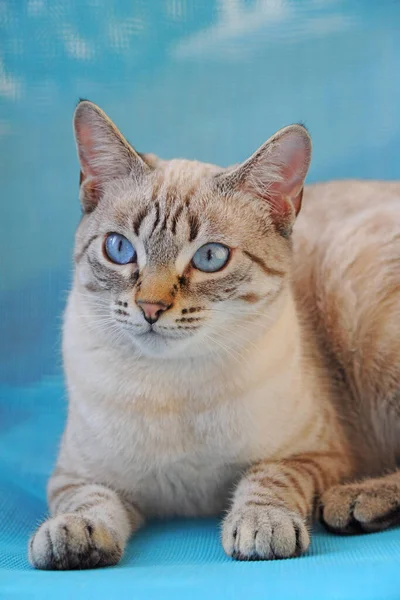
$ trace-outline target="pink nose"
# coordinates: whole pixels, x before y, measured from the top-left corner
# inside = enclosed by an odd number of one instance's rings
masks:
[[[146,321],[151,324],[155,323],[163,312],[169,308],[169,306],[162,302],[154,303],[139,300],[135,301],[142,311],[143,314]]]

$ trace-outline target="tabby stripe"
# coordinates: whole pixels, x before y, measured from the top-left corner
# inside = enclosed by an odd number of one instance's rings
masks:
[[[251,500],[247,502],[248,507],[249,506],[267,506],[268,504],[268,503],[260,501]]]
[[[149,239],[152,236],[159,222],[160,216],[160,206],[158,201],[155,202],[155,207],[156,213],[155,220],[153,224],[152,229],[149,235]]]
[[[176,231],[177,223],[181,214],[183,210],[183,205],[179,205],[175,213],[172,218],[171,230],[174,235],[176,234]]]
[[[76,255],[75,256],[75,262],[78,264],[94,240],[98,238],[99,236],[99,234],[95,234],[97,235],[92,236],[86,243],[81,251]]]
[[[296,470],[305,473],[312,481],[315,490],[321,493],[325,489],[324,480],[322,476],[322,471],[318,465],[313,461],[309,459],[309,460],[304,461],[301,459],[294,458],[293,461],[297,464],[293,465],[289,465]]]
[[[283,277],[287,274],[285,272],[268,266],[264,261],[264,260],[248,251],[244,250],[244,254],[251,260],[257,264],[267,275],[272,276]]]
[[[300,498],[296,497],[291,497],[290,501],[295,511],[296,512],[297,512],[304,517],[308,516],[312,511],[309,502],[305,500],[303,500],[303,505],[301,502]]]
[[[289,489],[286,485],[284,488],[271,487],[267,488],[263,486],[258,486],[256,481],[254,483],[253,494],[259,498],[265,498],[270,500],[274,502],[276,498],[284,503],[285,495]]]
[[[251,477],[251,480],[255,481],[266,489],[274,488],[287,489],[288,485],[284,482],[267,475],[267,476],[263,475],[265,476],[257,477]]]
[[[132,225],[134,233],[138,236],[139,234],[140,227],[142,223],[142,222],[147,215],[148,213],[148,207],[143,207],[136,216]]]
[[[177,191],[176,187],[172,186],[171,186],[167,189],[166,193],[166,197],[165,202],[169,209],[171,205],[174,201],[177,196]]]
[[[287,505],[288,501],[295,506],[301,514],[307,514],[308,512],[309,500],[307,496],[307,492],[303,489],[299,482],[296,478],[285,471],[284,475],[287,481],[285,482],[269,476],[254,480],[265,486],[269,485],[268,491],[273,492],[274,496],[283,503]],[[282,493],[278,493],[278,490],[286,492],[285,497],[282,497]]]
[[[104,493],[106,491],[87,491],[87,489],[83,488],[81,493],[77,493],[70,498],[67,499],[69,500],[66,504],[63,509],[65,511],[75,511],[83,504],[90,501],[99,504],[106,502],[112,502],[115,500],[115,496]]]
[[[289,472],[285,471],[285,476],[289,483],[290,488],[291,488],[296,491],[296,492],[300,497],[303,501],[308,502],[309,500],[308,496],[310,495],[301,485],[298,478],[297,478],[292,474]],[[311,493],[311,496],[313,496],[313,493]]]
[[[256,502],[265,506],[284,507],[288,505],[284,498],[274,494],[264,495],[266,494],[258,494],[254,493],[246,500],[245,504],[247,505]]]
[[[197,187],[198,186],[194,185],[187,191],[186,195],[182,200],[187,209],[189,207],[190,203],[191,200],[195,193],[197,189]]]
[[[109,498],[95,495],[96,497],[90,501],[90,497],[94,496],[94,494],[90,494],[88,500],[80,503],[77,503],[75,507],[73,508],[73,512],[90,510],[96,508],[105,503],[111,503],[115,502],[115,498]]]
[[[311,459],[303,458],[297,463],[306,468],[308,467],[310,470],[314,470],[314,478],[318,481],[321,491],[329,487],[329,479],[327,479],[328,473],[325,472],[325,468],[327,472],[332,470],[333,466],[331,462],[324,468],[320,463],[315,461]]]
[[[89,291],[94,293],[104,291],[104,288],[99,285],[96,285],[90,282],[88,283],[83,284],[84,288]]]
[[[189,225],[189,242],[191,242],[195,240],[197,236],[199,231],[200,225],[199,221],[196,215],[189,215],[188,219]]]
[[[91,509],[93,508],[97,508],[99,504],[99,500],[94,500],[84,503],[83,503],[74,508],[74,512],[82,511],[86,511]]]
[[[108,283],[108,279],[104,278],[101,277],[98,273],[98,271],[100,271],[104,274],[108,274],[110,270],[95,259],[92,259],[88,254],[87,259],[88,263],[89,263],[93,270],[93,274],[97,280],[102,282],[104,283]]]
[[[342,461],[343,459],[339,453],[335,451],[328,451],[324,452],[310,452],[299,455],[293,456],[293,460],[301,459],[299,460],[311,460],[315,463],[319,463],[320,459],[334,459],[334,461]]]
[[[60,494],[57,498],[50,503],[52,513],[66,512],[66,509],[75,498],[77,493],[79,493],[75,488],[70,490],[63,493],[65,494]],[[83,484],[80,488],[81,487],[85,487]]]
[[[258,463],[251,467],[248,472],[249,475],[253,475],[261,473],[265,473],[267,463],[265,463],[261,462],[263,463]]]
[[[255,495],[256,500],[251,498],[245,503],[251,505],[251,504],[263,506],[269,506],[287,508],[289,507],[305,517],[309,512],[309,503],[293,495],[288,494],[284,497],[272,490],[270,491],[274,493],[266,494],[261,494]],[[286,492],[290,492],[288,488]]]
[[[168,217],[169,215],[167,211],[167,209],[165,209],[165,213],[162,221],[160,225],[159,230],[160,232],[166,229]]]
[[[83,485],[82,483],[70,483],[68,484],[63,485],[60,487],[56,488],[49,493],[48,497],[48,501],[51,502],[55,500],[59,495],[72,490],[77,491],[75,490]]]
[[[151,198],[153,203],[157,201],[158,199],[161,187],[161,181],[157,180],[159,181],[156,180],[153,186],[152,193],[152,198]]]
[[[338,473],[336,469],[336,465],[329,464],[329,465],[324,467],[323,465],[318,463],[314,463],[314,467],[321,486],[319,491],[323,492],[331,486],[331,481],[336,482]]]
[[[238,297],[239,300],[242,300],[246,302],[254,304],[261,300],[261,297],[254,293],[248,293],[246,294]],[[237,291],[235,290],[225,290],[225,293],[229,293],[232,291]]]

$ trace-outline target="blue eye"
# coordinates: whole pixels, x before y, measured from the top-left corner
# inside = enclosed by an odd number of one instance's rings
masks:
[[[128,239],[121,234],[111,233],[106,237],[105,244],[105,251],[109,259],[113,262],[121,265],[136,262],[136,251]]]
[[[228,262],[230,254],[229,248],[219,243],[208,243],[197,250],[192,259],[193,266],[197,269],[204,272],[216,272],[222,269]]]

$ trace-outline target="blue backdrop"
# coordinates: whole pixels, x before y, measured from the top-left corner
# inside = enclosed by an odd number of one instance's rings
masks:
[[[303,598],[384,599],[400,597],[400,530],[351,538],[337,538],[317,530],[309,554],[303,558],[278,562],[238,564],[226,558],[218,542],[218,522],[210,520],[156,524],[144,530],[132,541],[121,565],[109,570],[73,573],[48,573],[31,571],[26,559],[27,537],[46,513],[45,484],[55,458],[66,409],[59,350],[61,317],[70,280],[73,233],[79,217],[77,164],[71,126],[72,111],[79,96],[100,103],[139,151],[151,151],[166,157],[181,156],[225,164],[241,161],[278,128],[297,120],[306,123],[314,139],[314,157],[309,181],[349,177],[395,179],[400,171],[400,4],[398,0],[167,0],[1,0],[0,5],[0,539],[0,598],[157,598],[250,597],[278,599]]]

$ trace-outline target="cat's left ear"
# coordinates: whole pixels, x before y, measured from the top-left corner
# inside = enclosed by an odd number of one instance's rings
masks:
[[[301,125],[291,125],[280,130],[263,145],[246,161],[234,169],[217,176],[218,187],[225,193],[236,191],[248,194],[267,202],[270,208],[270,215],[278,230],[285,236],[289,235],[296,216],[300,212],[304,182],[310,165],[312,148],[311,139],[305,127]]]
[[[104,184],[111,180],[131,176],[138,178],[151,170],[150,165],[146,163],[132,147],[105,113],[94,103],[84,100],[79,103],[75,111],[73,123],[76,142],[81,169],[80,182],[80,196],[82,205],[85,212],[90,212],[95,209],[102,195]]]

